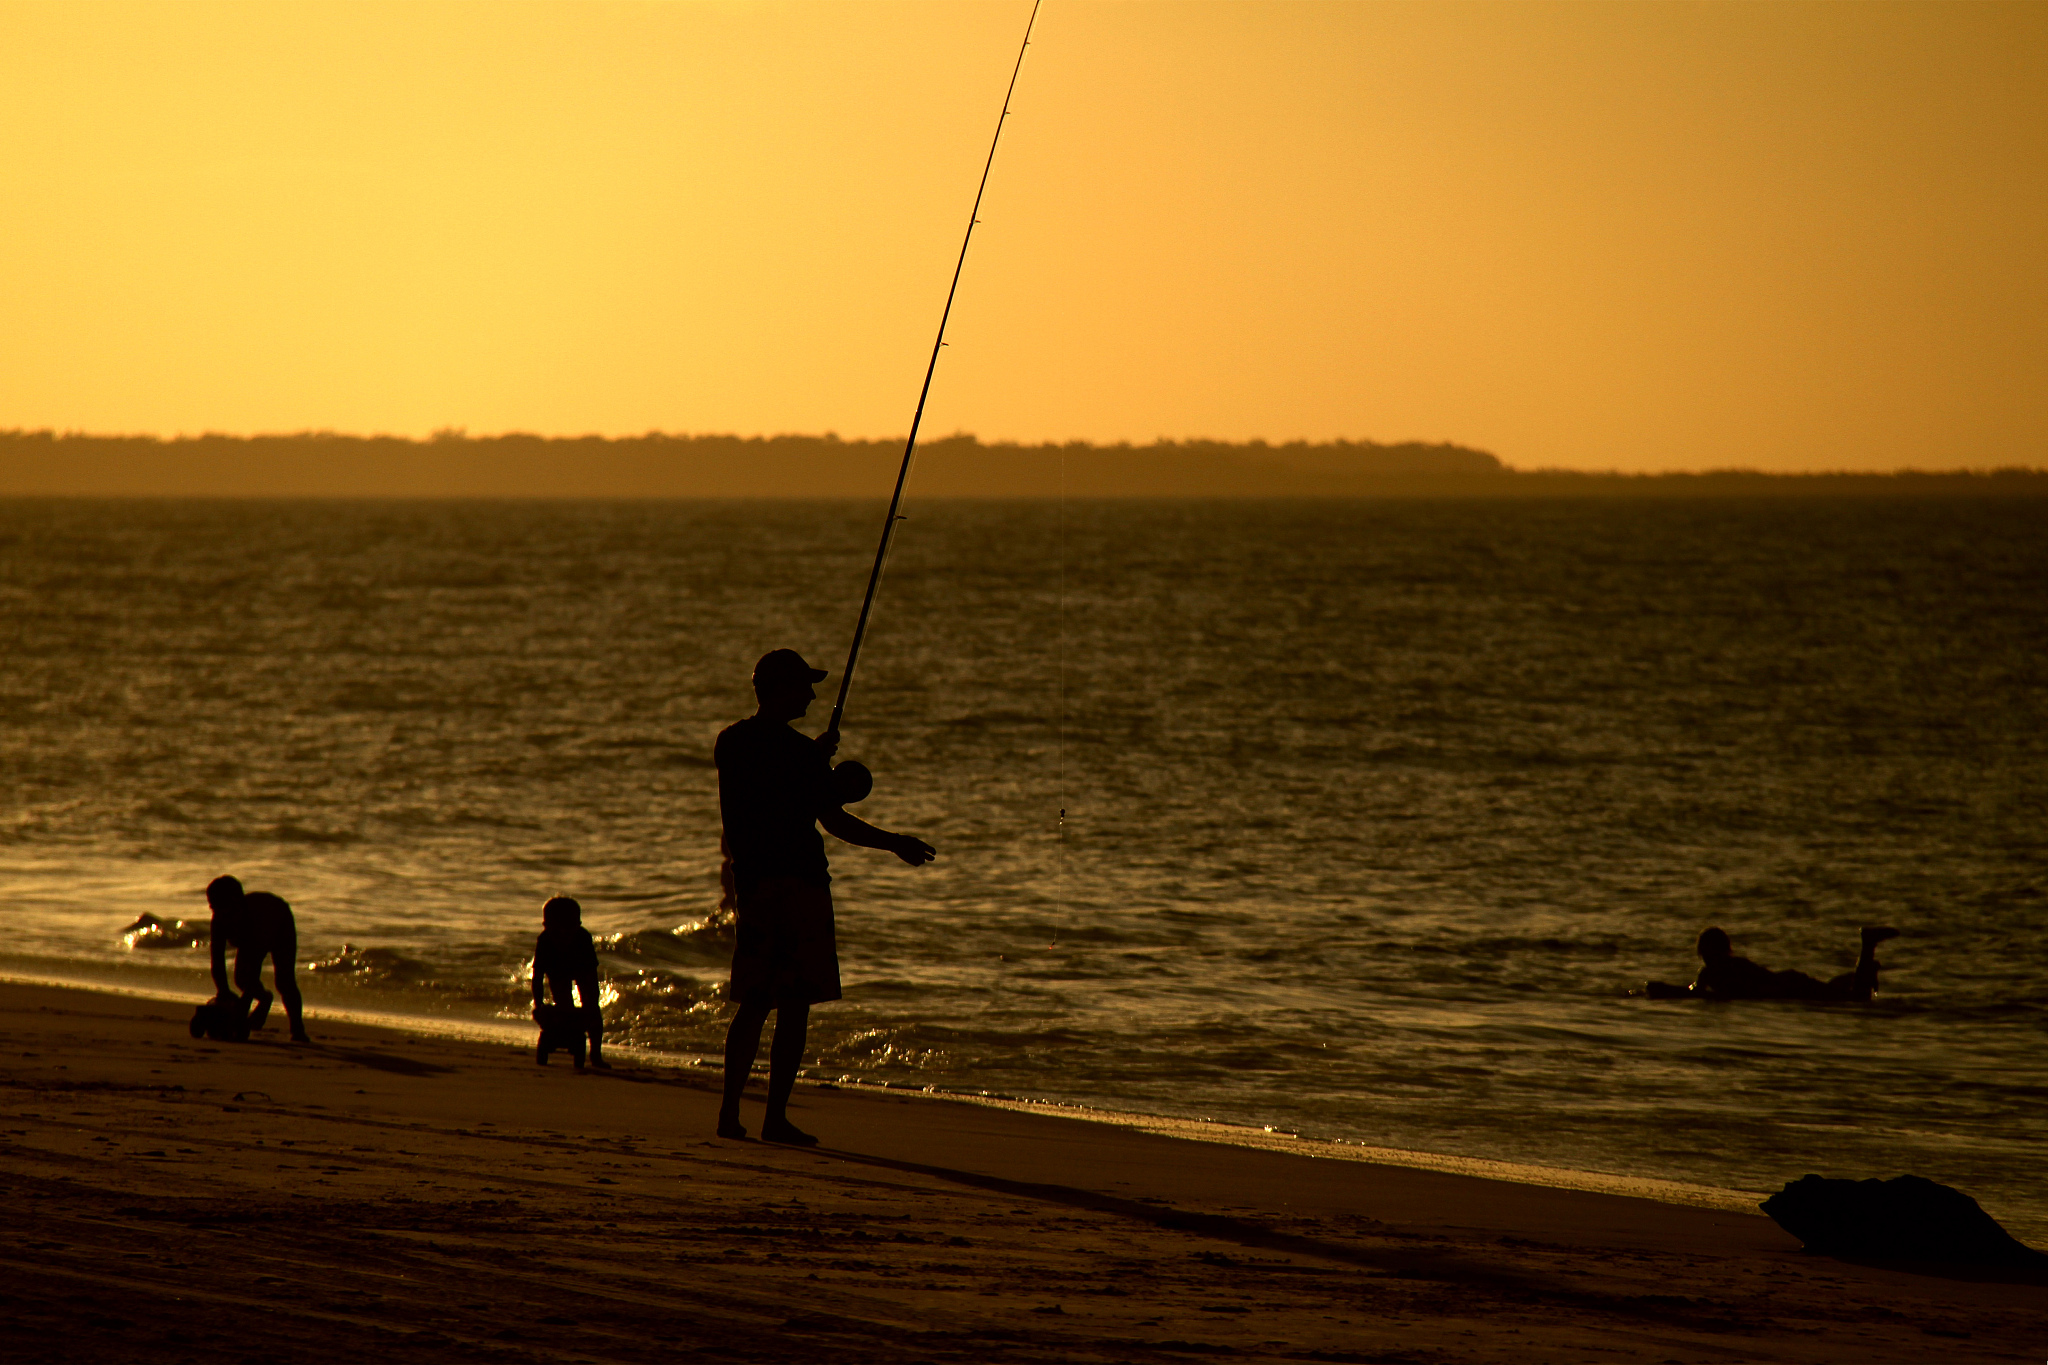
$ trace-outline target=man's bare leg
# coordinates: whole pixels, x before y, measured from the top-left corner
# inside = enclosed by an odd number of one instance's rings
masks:
[[[718,1136],[743,1140],[748,1134],[739,1121],[739,1102],[751,1073],[754,1060],[758,1053],[761,1032],[770,1006],[765,1002],[742,1003],[729,1026],[724,1055],[724,1091],[717,1129]]]
[[[770,1079],[767,1112],[762,1131],[763,1140],[810,1147],[817,1144],[817,1138],[798,1129],[787,1119],[786,1110],[807,1039],[808,1004],[786,1004],[778,1008],[777,1027],[771,1047]]]

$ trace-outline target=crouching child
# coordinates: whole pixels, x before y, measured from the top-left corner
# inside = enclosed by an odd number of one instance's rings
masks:
[[[555,1050],[568,1050],[578,1071],[584,1068],[586,1038],[591,1065],[608,1069],[602,1054],[603,1028],[598,999],[597,963],[593,939],[581,922],[581,904],[569,897],[553,897],[543,907],[543,929],[536,942],[532,974],[535,1022],[541,1027],[535,1059],[543,1066]]]

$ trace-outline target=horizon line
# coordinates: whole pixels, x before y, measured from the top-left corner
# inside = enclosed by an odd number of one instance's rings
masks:
[[[1770,479],[1938,477],[2048,474],[2048,464],[2008,463],[1930,467],[1907,465],[1888,468],[1819,467],[1772,469],[1734,465],[1633,470],[1552,465],[1518,466],[1481,447],[1450,439],[1385,441],[1367,437],[1224,438],[1205,436],[1156,436],[1143,444],[1124,437],[1111,442],[1080,438],[1032,441],[1010,438],[988,440],[964,429],[919,441],[919,448],[966,443],[990,450],[1045,451],[1140,451],[1182,447],[1218,447],[1247,452],[1347,447],[1368,449],[1423,448],[1486,454],[1497,462],[1497,471],[1463,473],[1461,477],[1544,476],[1625,479],[1741,477]],[[172,445],[210,441],[333,440],[435,446],[515,440],[554,443],[670,441],[807,442],[853,446],[904,446],[908,435],[848,437],[831,430],[818,433],[787,431],[743,435],[732,431],[675,432],[652,428],[636,433],[546,433],[514,429],[473,435],[464,427],[442,426],[423,436],[386,432],[359,433],[321,427],[242,433],[208,429],[197,433],[102,432],[48,426],[0,428],[0,438],[152,443]]]

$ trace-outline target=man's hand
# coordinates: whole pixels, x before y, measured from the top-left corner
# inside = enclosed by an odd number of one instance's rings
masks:
[[[915,867],[931,862],[936,858],[936,851],[932,846],[913,836],[905,835],[897,835],[889,850],[907,864]]]
[[[828,760],[835,755],[840,742],[840,736],[836,730],[828,729],[815,737],[814,742],[822,751]]]

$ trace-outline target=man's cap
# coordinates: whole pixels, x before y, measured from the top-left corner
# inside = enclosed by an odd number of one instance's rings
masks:
[[[763,656],[756,665],[753,674],[753,681],[756,686],[778,686],[798,682],[812,684],[822,681],[828,676],[826,671],[812,668],[799,653],[790,649],[776,649]]]

